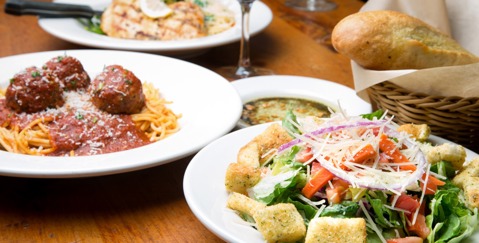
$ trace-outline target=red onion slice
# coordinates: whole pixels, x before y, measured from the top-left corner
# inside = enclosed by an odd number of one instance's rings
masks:
[[[389,172],[379,168],[366,168],[363,172],[363,176],[359,177],[354,172],[344,170],[336,166],[333,162],[323,159],[320,157],[317,158],[321,165],[327,169],[332,173],[339,178],[349,182],[354,187],[359,187],[386,191],[390,191],[396,194],[404,192],[409,185],[418,181],[424,173],[427,162],[425,157],[418,147],[417,143],[409,138],[405,138],[404,143],[406,145],[417,152],[414,157],[414,163],[416,163],[416,170],[412,172],[407,172],[403,171],[397,172]],[[350,124],[335,125],[322,128],[307,134],[304,136],[309,138],[350,128],[368,128],[384,126],[384,131],[388,136],[400,138],[405,136],[395,131],[395,127],[389,122],[391,120],[361,121],[356,121]],[[300,137],[282,145],[278,149],[278,154],[304,141]]]
[[[318,136],[324,134],[333,132],[348,128],[363,127],[374,126],[378,126],[382,125],[387,122],[384,120],[380,120],[376,121],[364,121],[356,122],[352,124],[339,125],[322,128],[305,135],[305,136],[309,137],[314,136]],[[285,150],[293,146],[302,142],[302,140],[298,138],[282,145],[278,148],[278,153],[280,153]]]

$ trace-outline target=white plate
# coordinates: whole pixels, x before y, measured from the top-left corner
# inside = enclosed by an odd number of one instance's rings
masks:
[[[300,98],[316,101],[332,108],[337,111],[339,110],[338,105],[350,115],[352,116],[369,113],[372,111],[371,105],[357,96],[354,90],[346,86],[326,80],[299,76],[274,75],[270,76],[261,76],[237,80],[232,83],[240,95],[243,104],[260,98],[277,97]],[[240,122],[237,126],[242,127],[248,126]]]
[[[241,17],[239,3],[235,0],[222,0],[235,14],[236,24],[230,29],[218,34],[210,36],[188,40],[157,41],[133,40],[114,38],[89,32],[74,18],[39,18],[39,26],[52,35],[63,40],[74,43],[91,47],[110,49],[158,52],[166,55],[179,56],[185,56],[192,55],[205,51],[209,48],[238,41],[241,36]],[[253,36],[265,29],[272,22],[272,11],[263,3],[257,0],[253,5],[250,16],[250,31]],[[107,0],[62,0],[57,2],[89,5],[98,10],[102,10],[106,8],[111,1]]]
[[[228,195],[225,189],[224,182],[227,166],[236,160],[236,156],[240,148],[256,136],[266,129],[269,124],[261,124],[236,131],[214,141],[197,153],[188,166],[185,173],[183,186],[185,197],[190,208],[197,218],[211,231],[219,237],[227,242],[265,243],[260,233],[251,227],[240,223],[242,220],[233,211],[226,208],[226,203]],[[477,232],[465,242],[479,242],[479,232]],[[439,144],[450,141],[433,136],[430,136],[432,141]],[[467,149],[468,160],[479,155]]]
[[[90,50],[69,50],[65,51],[44,52],[0,58],[0,87],[5,88],[8,84],[8,80],[18,72],[29,66],[40,66],[55,56],[66,54],[78,58],[92,78],[101,72],[105,65],[118,64],[131,71],[141,80],[152,83],[166,99],[173,102],[170,107],[175,113],[183,114],[179,121],[181,130],[163,140],[141,147],[125,151],[93,156],[63,157],[21,155],[0,150],[0,174],[4,175],[24,177],[82,177],[118,173],[140,169],[167,163],[186,156],[196,152],[213,140],[225,134],[231,130],[239,118],[241,111],[241,101],[236,91],[227,80],[211,71],[191,63],[171,58],[156,55],[122,51]]]

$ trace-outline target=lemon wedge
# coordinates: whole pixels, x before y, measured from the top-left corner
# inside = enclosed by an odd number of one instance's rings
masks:
[[[140,3],[140,7],[142,12],[146,15],[151,18],[158,18],[165,17],[171,14],[173,12],[172,11],[163,0],[141,0]]]

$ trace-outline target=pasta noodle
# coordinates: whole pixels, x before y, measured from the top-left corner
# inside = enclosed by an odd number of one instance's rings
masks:
[[[207,21],[206,23],[208,31],[208,35],[212,35],[223,32],[224,31],[232,27],[235,23],[235,19],[230,15],[226,15],[228,14],[223,15],[217,14],[219,15],[215,15],[211,21]]]
[[[179,130],[179,126],[177,120],[181,116],[179,116],[174,113],[168,108],[164,105],[171,103],[166,101],[160,97],[158,90],[154,88],[152,84],[146,83],[143,86],[146,102],[145,106],[141,112],[137,114],[132,114],[132,120],[141,131],[145,132],[151,141],[157,141],[162,139],[169,135],[174,133]]]
[[[53,146],[52,139],[50,135],[50,131],[48,127],[49,123],[54,122],[54,116],[41,116],[33,119],[22,129],[18,126],[10,124],[0,124],[0,147],[9,152],[33,155],[49,155],[57,149]],[[163,139],[179,130],[178,119],[182,116],[175,113],[166,106],[171,103],[160,96],[159,90],[149,83],[143,83],[143,90],[145,97],[145,105],[141,112],[136,114],[132,114],[131,118],[136,127],[145,134],[148,139],[153,142]],[[5,94],[5,90],[0,89],[0,98],[4,98]],[[71,156],[75,155],[73,150],[66,154]]]
[[[208,35],[212,35],[220,33],[230,28],[235,25],[235,17],[233,12],[225,6],[221,0],[193,0],[193,2],[198,3],[201,7],[205,15],[205,21],[206,27],[208,31]]]

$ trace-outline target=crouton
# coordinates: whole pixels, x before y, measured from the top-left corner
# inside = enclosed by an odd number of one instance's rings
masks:
[[[225,181],[225,186],[227,191],[236,192],[243,194],[247,194],[246,190],[252,187],[258,183],[261,178],[261,172],[260,168],[249,166],[251,165],[235,163],[231,163],[228,167],[226,172]]]
[[[406,132],[418,141],[424,142],[428,139],[431,131],[430,127],[426,124],[417,125],[415,124],[402,124],[397,130],[397,131],[402,132]]]
[[[462,170],[467,155],[464,146],[448,143],[447,143],[433,147],[428,151],[426,156],[429,163],[434,164],[442,160],[450,162],[456,170]]]
[[[473,169],[477,171],[478,171],[477,174],[478,172],[477,176],[479,176],[479,161],[479,157],[476,157],[464,163],[464,168],[462,169]]]
[[[341,243],[345,242],[352,243],[362,243],[366,242],[367,233],[366,230],[366,221],[362,218],[343,218],[321,217],[317,217],[310,221],[308,229],[306,236],[305,243]]]
[[[472,209],[475,208],[479,208],[479,157],[478,157],[468,162],[466,167],[457,175],[453,178],[452,183],[457,186],[463,189],[467,206]]]
[[[269,160],[271,156],[265,156],[270,150],[278,148],[279,146],[292,140],[292,137],[282,128],[280,124],[275,123],[270,126],[262,133],[257,136],[251,141],[240,149],[239,154],[238,152],[237,162],[251,165],[257,167]]]
[[[233,192],[229,196],[227,200],[227,207],[233,210],[235,210],[246,214],[250,216],[254,215],[255,212],[266,207],[266,205],[242,194]]]
[[[303,219],[293,204],[289,203],[282,203],[257,210],[253,216],[258,230],[263,236],[267,242],[295,242],[304,239],[306,232],[306,227]]]
[[[463,188],[467,206],[472,209],[475,208],[479,208],[479,177],[472,177],[468,179],[470,180],[465,181],[463,185]]]
[[[237,156],[237,161],[238,163],[248,165],[254,167],[260,167],[260,157],[261,157],[258,144],[253,140],[247,144],[240,149]]]
[[[470,180],[470,178],[475,177],[479,177],[479,157],[467,163],[469,164],[458,174],[453,178],[452,183],[461,188],[463,188],[466,181]]]

